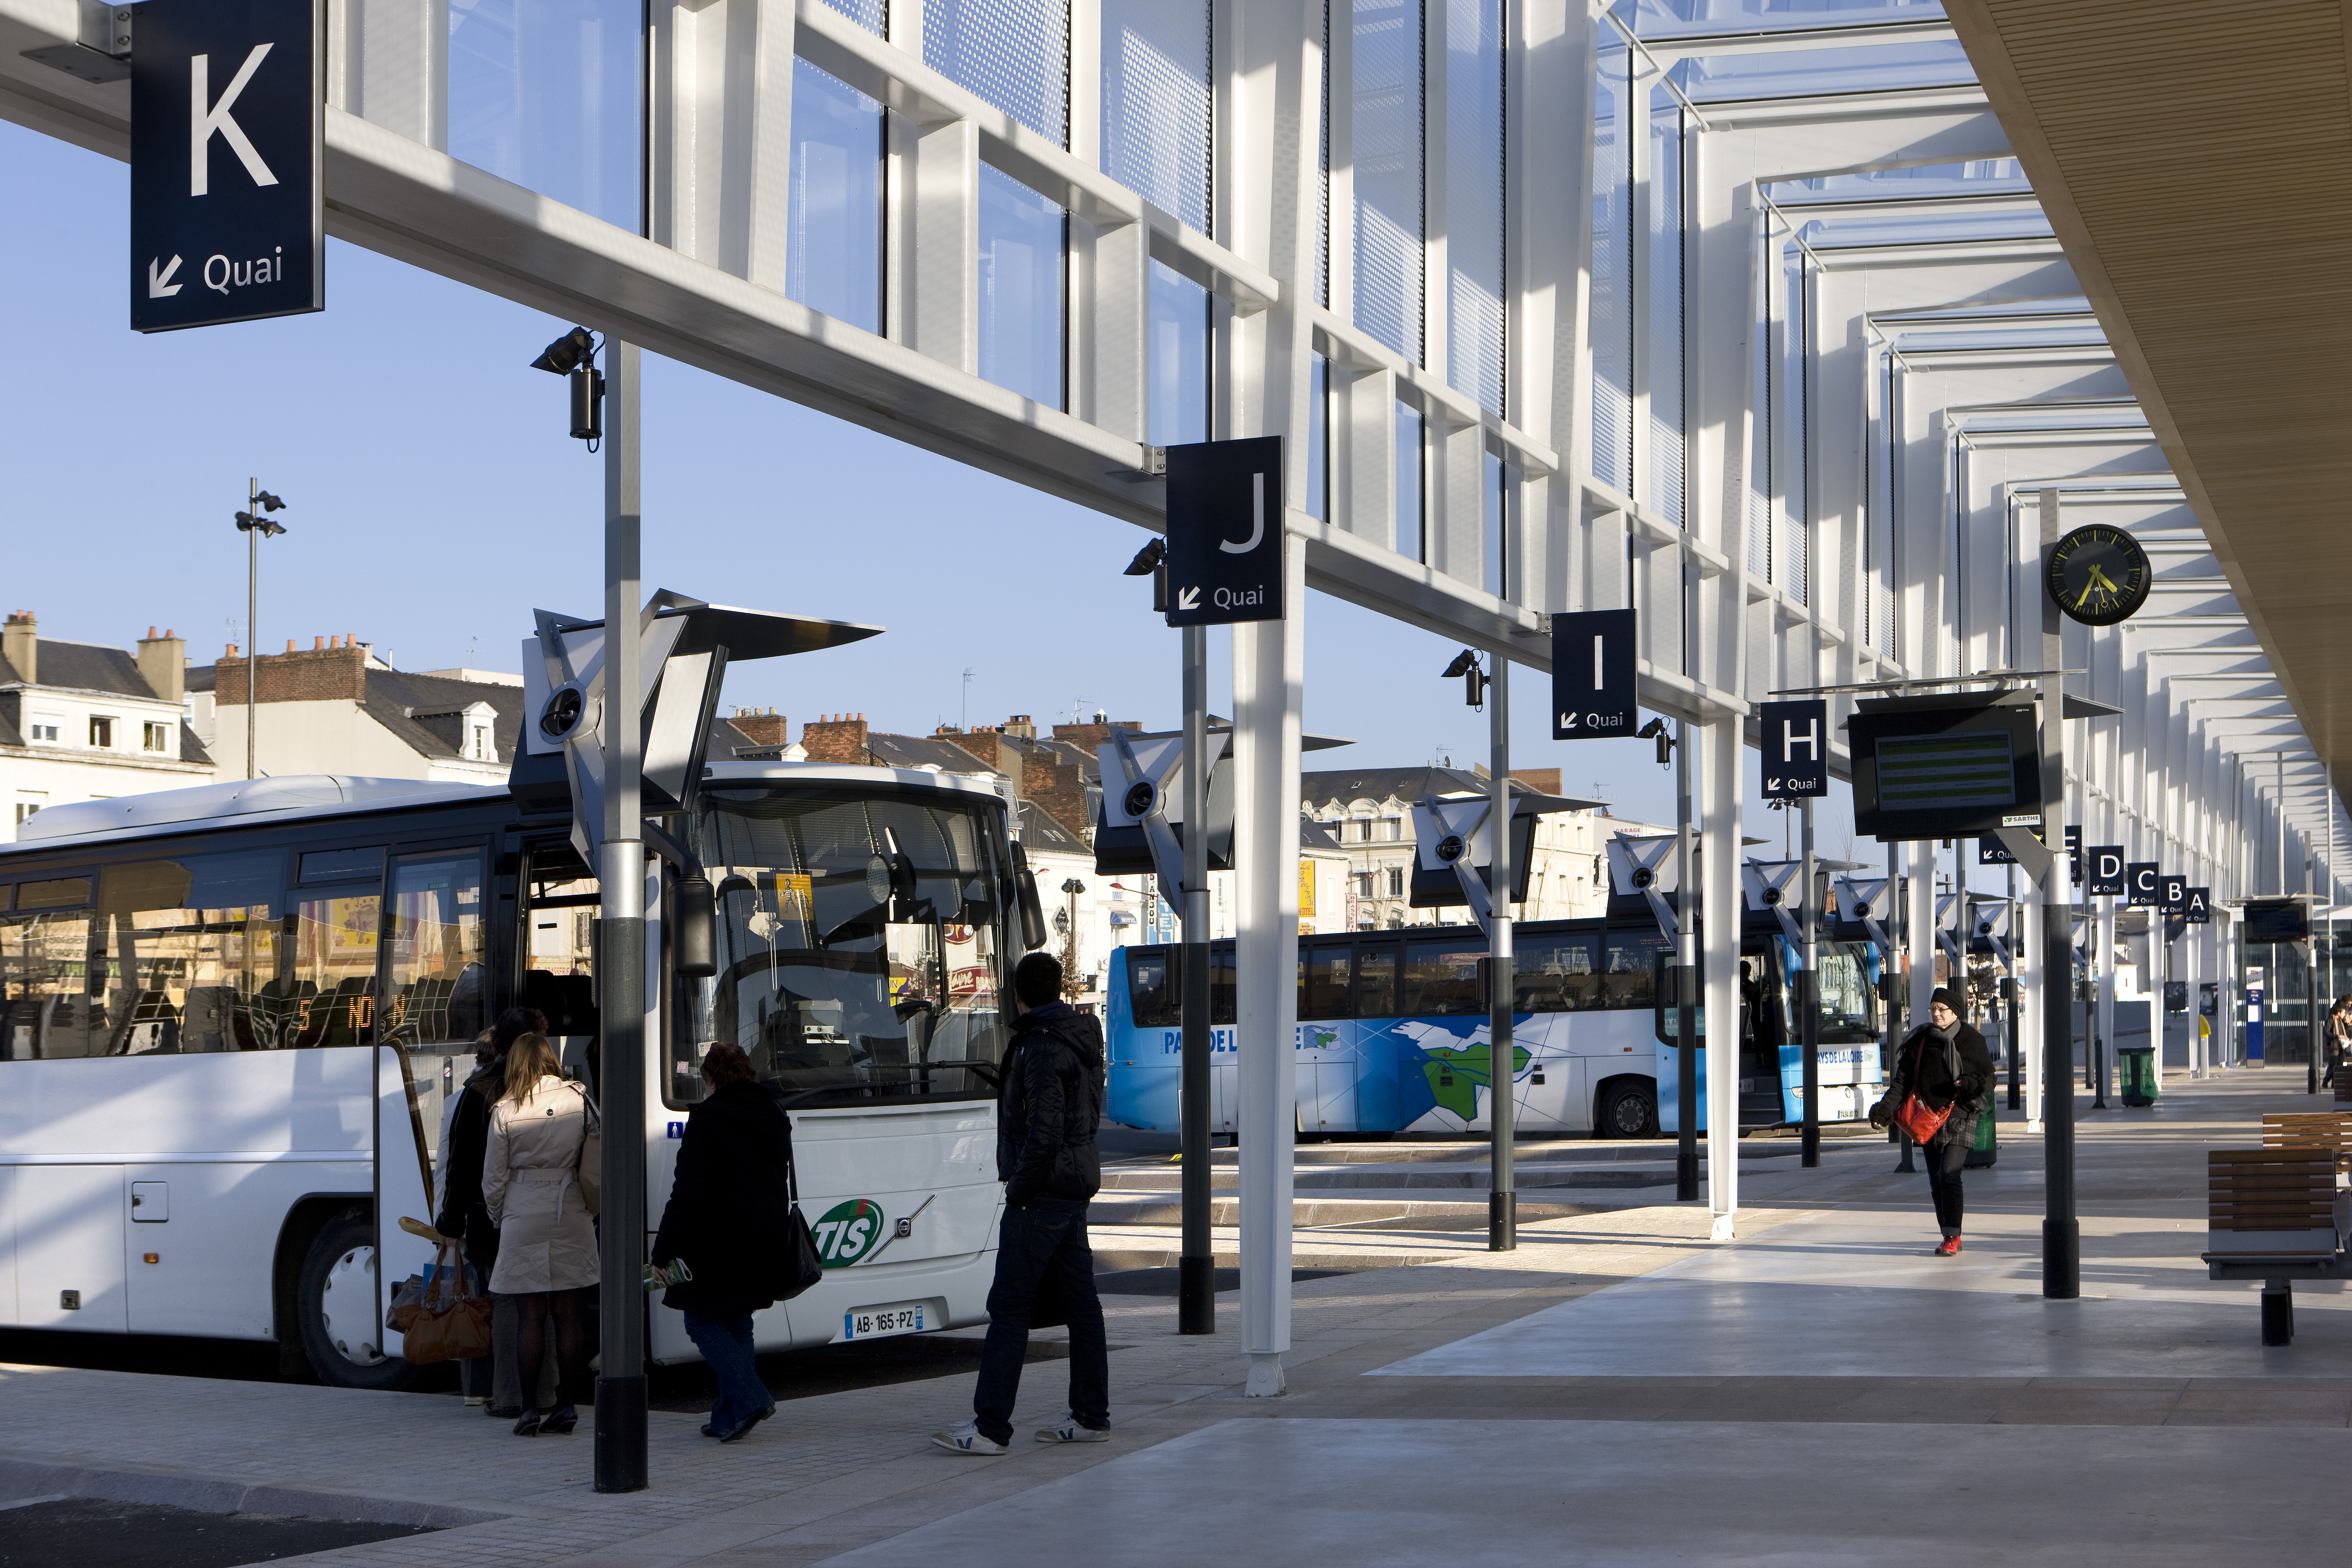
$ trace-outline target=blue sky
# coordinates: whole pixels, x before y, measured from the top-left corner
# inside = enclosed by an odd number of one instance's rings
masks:
[[[323,314],[142,337],[127,326],[128,166],[0,123],[0,208],[18,243],[0,248],[13,363],[0,388],[8,474],[9,607],[36,610],[45,635],[128,646],[152,624],[176,628],[200,660],[217,657],[244,618],[246,549],[232,522],[250,474],[289,500],[289,534],[263,545],[261,646],[352,632],[405,669],[473,665],[514,670],[533,606],[593,615],[601,605],[601,464],[564,435],[564,386],[528,362],[570,324],[331,240]],[[1177,721],[1178,637],[1149,612],[1148,584],[1118,574],[1146,536],[1137,529],[690,368],[646,357],[644,555],[647,583],[722,602],[883,624],[889,634],[845,649],[730,669],[728,701],[807,717],[857,710],[877,728],[920,734],[961,714],[967,667],[973,723],[1026,711],[1042,725],[1100,708],[1156,728]],[[1486,759],[1488,721],[1438,676],[1455,647],[1321,595],[1309,595],[1306,724],[1360,742],[1328,757],[1374,766]],[[1671,781],[1644,742],[1553,742],[1545,732],[1540,678],[1520,671],[1514,765],[1560,768],[1570,794],[1598,787],[1622,816],[1672,821]],[[1851,811],[1841,784],[1822,813],[1820,847],[1836,855],[1847,841]],[[1215,633],[1213,707],[1229,711],[1228,635]],[[1780,845],[1783,819],[1754,803],[1748,832]]]

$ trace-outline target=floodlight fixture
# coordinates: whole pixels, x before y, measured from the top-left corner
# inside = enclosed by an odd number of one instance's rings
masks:
[[[283,500],[266,490],[256,491],[254,500],[265,510],[273,513],[283,510],[287,504]]]
[[[1474,709],[1483,708],[1488,678],[1480,668],[1476,650],[1465,647],[1457,654],[1442,673],[1442,679],[1462,679],[1465,683],[1465,704]]]
[[[1141,549],[1124,570],[1123,574],[1130,576],[1142,576],[1150,574],[1160,567],[1165,556],[1165,540],[1156,536]]]
[[[236,525],[240,531],[257,531],[265,537],[282,535],[288,531],[286,526],[247,511],[240,510],[235,514]]]
[[[585,327],[575,326],[568,333],[550,343],[539,357],[531,363],[531,368],[566,376],[593,358],[596,346],[592,333]]]
[[[1647,723],[1635,732],[1635,737],[1654,740],[1656,761],[1661,767],[1671,766],[1673,749],[1676,742],[1675,739],[1668,731],[1662,718],[1654,716]]]
[[[598,344],[589,330],[576,325],[570,332],[551,342],[533,363],[531,367],[570,378],[571,437],[589,443],[593,452],[602,437],[601,405],[604,391],[604,376],[593,365]]]

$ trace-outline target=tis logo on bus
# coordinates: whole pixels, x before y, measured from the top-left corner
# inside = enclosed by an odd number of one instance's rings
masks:
[[[827,1269],[851,1266],[873,1251],[884,1233],[885,1215],[878,1203],[864,1198],[843,1202],[826,1212],[811,1228],[822,1266]]]

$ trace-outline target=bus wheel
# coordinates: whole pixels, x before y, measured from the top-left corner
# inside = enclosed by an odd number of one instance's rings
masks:
[[[364,1209],[353,1207],[332,1217],[314,1238],[303,1262],[297,1285],[296,1308],[302,1350],[321,1382],[340,1387],[383,1390],[406,1387],[412,1370],[404,1360],[384,1355],[376,1281],[377,1265],[373,1227]]]
[[[1604,1090],[1596,1122],[1602,1137],[1622,1139],[1651,1139],[1659,1135],[1659,1123],[1654,1089],[1641,1081],[1621,1081]]]

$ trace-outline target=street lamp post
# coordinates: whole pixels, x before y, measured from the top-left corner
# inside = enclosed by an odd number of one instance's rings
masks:
[[[249,478],[248,508],[235,516],[236,528],[248,535],[248,614],[246,626],[247,655],[247,779],[257,778],[256,720],[257,712],[257,545],[261,537],[281,535],[288,531],[285,526],[262,515],[281,510],[286,504],[281,499],[259,488],[257,479]]]

